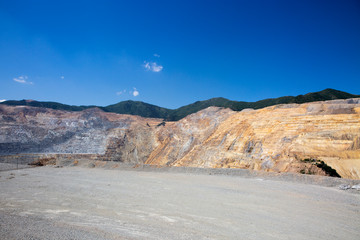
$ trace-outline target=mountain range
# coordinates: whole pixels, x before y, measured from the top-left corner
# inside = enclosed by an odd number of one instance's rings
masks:
[[[211,106],[229,108],[235,111],[240,111],[247,108],[258,109],[279,104],[297,103],[298,104],[317,101],[322,101],[338,99],[359,98],[360,96],[329,88],[321,91],[308,93],[304,95],[292,96],[287,96],[276,98],[270,98],[254,102],[236,101],[229,100],[221,97],[217,98],[212,98],[207,100],[194,102],[194,103],[175,109],[169,109],[139,101],[124,101],[111,105],[105,107],[92,105],[88,106],[83,106],[68,105],[55,102],[47,102],[31,100],[10,100],[2,102],[1,104],[16,106],[22,105],[24,106],[43,107],[57,110],[76,111],[81,111],[90,108],[96,107],[101,109],[106,112],[112,112],[122,114],[138,115],[139,116],[151,118],[161,118],[168,121],[177,121],[193,113],[195,113]]]

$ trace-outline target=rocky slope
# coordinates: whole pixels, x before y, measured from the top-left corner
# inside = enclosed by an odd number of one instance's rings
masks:
[[[36,154],[40,153],[75,154],[94,154],[103,156],[103,159],[134,162],[145,162],[149,153],[155,146],[155,138],[154,133],[151,129],[151,125],[155,126],[161,122],[161,120],[155,119],[146,119],[136,116],[106,113],[97,108],[89,109],[79,112],[71,112],[41,108],[20,106],[14,107],[3,105],[0,108],[0,154],[5,155],[10,154],[29,153]]]
[[[360,99],[348,99],[298,104],[277,105],[258,110],[246,109],[240,112],[235,112],[229,109],[210,107],[176,122],[163,122],[159,119],[154,119],[104,112],[96,108],[78,112],[72,112],[24,106],[12,106],[0,105],[0,154],[7,155],[30,153],[39,155],[52,153],[62,157],[66,153],[72,156],[90,154],[95,159],[159,165],[221,168],[246,168],[258,170],[282,172],[296,172],[325,175],[327,172],[317,166],[320,160],[337,171],[344,178],[360,179]],[[303,159],[316,159],[316,161]]]

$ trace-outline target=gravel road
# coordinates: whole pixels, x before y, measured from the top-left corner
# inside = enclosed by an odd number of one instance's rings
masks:
[[[256,177],[248,178],[233,176],[162,172],[118,170],[109,170],[94,168],[69,167],[57,168],[48,166],[42,167],[0,172],[0,239],[278,239],[360,239],[360,194],[341,190],[334,187],[330,187]]]

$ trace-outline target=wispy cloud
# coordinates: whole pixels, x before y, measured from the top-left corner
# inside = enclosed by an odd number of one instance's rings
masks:
[[[60,76],[61,80],[62,79],[66,78],[64,76]]]
[[[150,62],[144,61],[144,65],[143,65],[145,69],[151,71],[155,72],[159,72],[162,71],[163,67],[164,66],[159,65],[155,62]]]
[[[139,95],[139,92],[135,87],[134,90],[132,93],[133,96],[135,97]]]
[[[20,76],[12,79],[15,80],[13,81],[23,84],[33,84],[33,82],[27,81],[28,79],[29,78],[25,75]]]
[[[126,94],[126,93],[135,97],[136,97],[140,94],[138,90],[134,87],[133,90],[123,90],[116,92],[116,95],[120,96]]]
[[[116,92],[116,95],[120,96],[121,95],[127,92],[125,91],[127,90],[124,90]]]
[[[154,57],[158,57],[159,59],[160,55],[155,53],[156,54],[153,54]]]
[[[159,65],[158,65],[155,63],[153,63],[152,67],[152,71],[156,72],[160,72],[163,68],[163,66]]]
[[[3,102],[8,101],[6,99],[2,99],[1,98],[0,103]]]

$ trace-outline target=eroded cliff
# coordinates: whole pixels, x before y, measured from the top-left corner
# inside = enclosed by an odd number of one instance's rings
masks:
[[[225,168],[245,168],[268,171],[291,172],[326,175],[327,173],[313,162],[304,159],[314,159],[323,161],[337,171],[344,178],[360,179],[360,99],[346,99],[312,103],[279,105],[258,110],[247,109],[240,112],[214,107],[208,108],[176,122],[164,122],[160,119],[152,119],[104,112],[98,109],[90,109],[80,112],[70,112],[30,107],[13,107],[0,105],[0,153],[4,155],[25,153],[86,154],[96,155],[97,159],[104,160],[152,164],[156,165]]]

